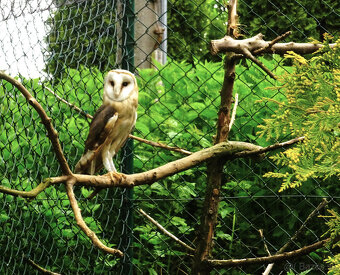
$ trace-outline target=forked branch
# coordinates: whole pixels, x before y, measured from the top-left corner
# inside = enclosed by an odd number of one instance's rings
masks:
[[[51,185],[65,183],[71,179],[75,180],[75,185],[91,187],[111,188],[114,187],[133,187],[141,185],[152,184],[164,178],[189,169],[215,158],[224,158],[225,161],[240,158],[256,156],[261,156],[265,153],[279,148],[283,148],[301,141],[305,138],[303,137],[299,137],[286,142],[274,144],[267,147],[256,146],[256,145],[250,143],[233,141],[224,142],[203,150],[196,152],[191,155],[174,161],[145,172],[133,174],[118,174],[122,176],[113,178],[108,175],[90,175],[76,174],[47,178],[35,188],[30,191],[20,191],[8,188],[0,185],[0,192],[16,196],[27,198],[34,198]]]
[[[278,37],[271,41],[266,41],[262,38],[265,37],[260,33],[253,37],[246,39],[241,40],[237,40],[230,36],[225,36],[224,38],[217,40],[212,40],[210,44],[210,50],[213,55],[220,53],[230,52],[235,54],[234,57],[238,59],[244,57],[250,59],[269,75],[271,78],[276,79],[275,75],[259,60],[254,56],[265,53],[278,54],[284,54],[289,51],[293,51],[299,54],[305,54],[312,53],[324,46],[322,44],[302,43],[296,43],[292,42],[286,43],[276,43],[291,34],[291,32],[286,32],[286,33]],[[331,47],[336,44],[330,44]]]
[[[262,53],[278,54],[282,55],[287,53],[289,51],[293,51],[299,54],[309,54],[314,52],[318,50],[324,46],[323,44],[309,43],[297,43],[293,42],[283,43],[276,43],[272,45],[273,41],[265,41],[263,35],[260,33],[253,37],[241,40],[236,40],[229,36],[225,36],[224,38],[217,40],[212,40],[210,44],[210,50],[213,55],[220,53],[232,52],[238,54],[244,54],[244,49],[248,49],[253,55],[264,54]],[[335,44],[330,44],[331,47],[335,46]]]

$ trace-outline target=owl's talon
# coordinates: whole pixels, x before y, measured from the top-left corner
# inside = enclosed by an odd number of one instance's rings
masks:
[[[110,177],[112,182],[118,181],[119,182],[120,182],[122,178],[122,174],[121,173],[113,172],[109,172],[108,174]]]

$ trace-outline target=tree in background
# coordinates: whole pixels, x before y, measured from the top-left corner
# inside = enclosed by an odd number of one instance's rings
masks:
[[[338,20],[338,15],[340,11],[340,5],[338,1],[329,0],[315,1],[304,0],[294,1],[278,1],[280,0],[266,1],[257,0],[253,1],[239,1],[238,13],[240,17],[240,23],[247,36],[252,36],[258,33],[263,33],[268,41],[290,30],[293,34],[288,38],[292,41],[307,42],[308,38],[312,37],[316,39],[323,40],[323,34],[327,32],[333,34],[340,29],[340,24]]]
[[[168,6],[168,53],[170,57],[178,61],[186,61],[193,64],[193,59],[210,59],[212,58],[207,49],[209,41],[224,36],[226,29],[225,24],[227,16],[224,6],[213,0],[183,1],[175,0],[171,0]]]
[[[112,2],[95,0],[96,1],[82,1],[64,5],[64,1],[57,2],[57,9],[46,22],[51,29],[46,38],[48,46],[46,54],[46,72],[58,77],[65,67],[77,69],[82,65],[89,67],[96,67],[103,72],[116,66],[116,60],[118,28],[116,19],[119,13],[116,1]],[[318,40],[322,34],[326,32],[333,34],[340,28],[337,18],[339,12],[339,5],[338,1],[327,0],[310,2],[306,0],[298,1],[266,1],[256,0],[249,3],[240,0],[239,6],[240,24],[246,37],[262,32],[268,41],[289,30],[293,32],[290,38],[293,41],[305,42],[310,36]],[[214,60],[207,50],[208,41],[221,37],[225,34],[227,13],[224,1],[220,0],[188,0],[184,1],[170,0],[168,4],[168,54],[170,58],[179,61],[186,61],[192,64],[194,58],[205,60]]]
[[[82,66],[91,67],[96,67],[101,71],[106,71],[115,65],[117,46],[116,11],[115,2],[111,3],[104,1],[97,0],[93,1],[84,1],[66,4],[59,3],[59,7],[53,15],[47,20],[46,24],[51,28],[46,38],[47,45],[46,60],[46,72],[55,76],[60,77],[66,68],[78,69]]]

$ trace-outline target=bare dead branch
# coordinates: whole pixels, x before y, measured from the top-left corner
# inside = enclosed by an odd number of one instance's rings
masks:
[[[251,143],[232,141],[224,142],[203,150],[196,152],[189,156],[182,158],[145,172],[133,174],[120,174],[121,176],[113,179],[109,174],[101,175],[90,175],[76,174],[47,178],[35,188],[29,191],[20,191],[0,185],[0,193],[4,193],[25,198],[34,198],[43,191],[50,186],[56,184],[64,183],[70,180],[75,180],[75,185],[91,187],[111,188],[114,187],[133,187],[147,184],[151,184],[164,178],[178,173],[199,165],[212,159],[217,158],[224,158],[224,161],[231,160],[237,158],[249,157],[257,155],[260,156],[266,152],[292,145],[300,141],[303,141],[304,137],[300,137],[281,143],[279,143],[265,147],[258,146]]]
[[[292,42],[284,43],[276,43],[270,47],[271,41],[263,41],[263,34],[257,34],[256,36],[249,38],[241,40],[236,40],[229,36],[225,36],[224,38],[217,40],[212,40],[210,44],[210,49],[212,54],[215,55],[219,53],[232,52],[239,54],[243,54],[245,48],[247,49],[254,55],[256,50],[259,50],[260,54],[265,53],[278,54],[282,55],[287,53],[289,51],[293,51],[299,54],[307,54],[312,53],[323,47],[323,44],[305,43],[296,43]],[[335,46],[335,44],[330,44],[331,48]]]
[[[92,120],[93,116],[87,113],[78,107],[76,105],[72,104],[61,97],[51,89],[48,87],[43,85],[42,87],[52,94],[53,95],[59,100],[67,105],[81,114],[86,117]]]
[[[36,110],[40,117],[42,122],[45,127],[47,131],[48,135],[47,135],[51,142],[59,163],[61,167],[63,174],[67,175],[71,175],[72,173],[67,162],[60,144],[57,131],[54,128],[51,122],[51,118],[49,118],[44,110],[40,104],[30,93],[20,82],[8,75],[2,71],[0,71],[0,79],[3,79],[7,81],[17,88],[23,95],[31,106]]]
[[[298,257],[299,256],[306,255],[324,246],[331,241],[331,238],[328,238],[315,243],[296,250],[275,255],[271,256],[260,257],[254,258],[236,259],[224,260],[205,260],[204,262],[209,265],[213,268],[232,267],[238,266],[237,267],[250,265],[255,264],[263,264],[279,262],[285,260]]]
[[[306,138],[304,136],[302,137],[295,138],[285,142],[279,143],[274,144],[269,146],[260,148],[260,149],[252,151],[248,151],[240,152],[235,153],[233,157],[238,158],[249,156],[262,154],[267,152],[272,151],[277,149],[286,147],[302,141]]]
[[[229,125],[229,131],[230,131],[233,124],[235,120],[237,107],[238,105],[238,93],[236,93],[234,97],[235,98],[234,100],[234,104],[232,112],[231,119]]]
[[[260,229],[258,230],[261,238],[264,244],[264,247],[268,255],[271,256],[271,254],[265,241],[264,235],[263,233],[263,229]]]
[[[269,48],[270,48],[275,44],[282,40],[288,36],[293,32],[289,31],[277,37],[271,41],[263,48],[258,49],[254,51],[254,54],[259,54],[263,52]]]
[[[26,259],[25,257],[25,259],[30,265],[41,273],[43,274],[50,275],[61,275],[60,273],[56,273],[46,269],[42,267],[37,264],[32,260],[30,259]]]
[[[123,257],[123,253],[119,250],[117,249],[111,248],[103,244],[96,235],[86,224],[83,218],[82,219],[81,211],[79,207],[73,191],[74,184],[75,180],[71,180],[66,183],[66,189],[69,200],[74,213],[75,219],[77,223],[77,224],[81,229],[92,241],[93,245],[97,247],[103,251],[116,256]]]
[[[247,49],[245,48],[243,53],[245,57],[246,57],[252,61],[256,64],[270,76],[271,78],[276,79],[276,77],[262,62],[253,56],[251,52]]]
[[[16,196],[20,196],[26,198],[33,198],[49,186],[55,184],[64,183],[71,180],[75,180],[75,185],[78,185],[90,187],[100,187],[104,188],[119,187],[132,187],[147,184],[151,184],[159,180],[198,165],[213,158],[220,157],[225,157],[226,159],[232,159],[232,156],[237,152],[242,152],[258,150],[263,147],[254,145],[250,143],[242,142],[228,141],[197,152],[191,155],[175,161],[171,162],[159,167],[145,172],[127,175],[120,173],[121,177],[112,178],[109,173],[101,176],[91,175],[76,174],[47,178],[35,188],[30,191],[20,191],[0,185],[0,192]]]
[[[164,228],[164,227],[155,220],[144,211],[141,209],[137,210],[152,223],[164,234],[168,236],[182,246],[189,250],[194,251],[195,251],[195,249],[191,247],[182,241],[177,237]]]
[[[306,219],[302,224],[300,227],[284,246],[281,247],[276,254],[280,254],[286,251],[288,247],[292,244],[305,229],[308,222],[323,208],[328,204],[328,201],[325,199],[323,199],[321,203],[310,213]],[[263,275],[268,274],[269,274],[274,265],[274,263],[270,263],[272,264],[269,264],[263,274]]]

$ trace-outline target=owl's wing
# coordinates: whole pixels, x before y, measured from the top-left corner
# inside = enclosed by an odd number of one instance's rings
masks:
[[[116,112],[116,110],[110,105],[102,105],[96,112],[91,122],[88,136],[86,141],[85,142],[85,152],[88,150],[94,150],[104,142],[107,136],[108,132],[106,130],[105,132],[105,127],[109,120]]]
[[[113,129],[115,122],[117,119],[116,110],[110,105],[102,105],[97,111],[94,116],[91,122],[88,136],[85,143],[85,150],[83,155],[76,165],[75,169],[75,173],[86,173],[93,174],[95,171],[97,166],[94,162],[96,160],[100,150],[101,145],[103,144],[111,131],[109,130]]]

